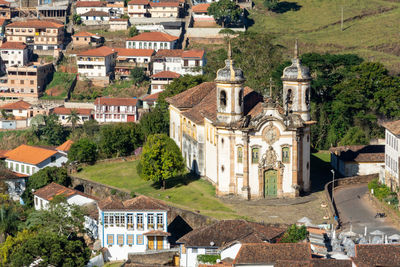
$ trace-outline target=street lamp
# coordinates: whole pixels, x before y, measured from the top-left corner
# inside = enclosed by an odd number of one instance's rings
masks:
[[[331,170],[332,174],[332,207],[334,204],[334,190],[335,176],[335,172],[332,168]]]

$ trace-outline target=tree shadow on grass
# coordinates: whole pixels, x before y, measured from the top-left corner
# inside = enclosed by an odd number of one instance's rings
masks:
[[[296,3],[297,2],[292,2],[282,1],[284,2],[279,2],[276,7],[272,10],[273,12],[278,13],[280,14],[285,13],[289,11],[296,11],[300,10],[302,6]]]
[[[326,183],[332,180],[332,175],[331,171],[332,167],[330,163],[331,162],[328,162],[324,161],[316,156],[311,154],[310,158],[311,164],[310,174],[311,186],[311,191],[314,192],[318,192],[324,190],[324,187]]]
[[[193,173],[186,173],[188,174],[181,175],[168,179],[165,184],[166,186],[165,190],[166,189],[176,188],[190,184],[190,183],[200,179],[200,176],[197,175]],[[162,182],[156,182],[151,185],[151,186],[156,189],[162,189]]]

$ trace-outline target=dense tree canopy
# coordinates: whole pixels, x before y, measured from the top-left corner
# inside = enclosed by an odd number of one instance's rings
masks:
[[[138,169],[142,178],[146,180],[151,180],[155,182],[162,182],[162,187],[165,188],[165,181],[182,174],[185,168],[182,156],[179,148],[171,138],[164,134],[157,134],[148,136],[146,142],[143,147]]]
[[[243,14],[243,10],[237,5],[235,1],[229,0],[219,0],[221,1],[211,3],[211,4],[208,9],[208,14],[213,16],[216,22],[224,27],[228,26],[232,24],[235,25],[239,23],[242,15]]]
[[[80,163],[86,163],[93,164],[96,162],[98,154],[97,147],[96,143],[90,139],[88,138],[81,138],[76,142],[72,144],[70,149],[68,153],[68,157],[69,161],[76,161]]]

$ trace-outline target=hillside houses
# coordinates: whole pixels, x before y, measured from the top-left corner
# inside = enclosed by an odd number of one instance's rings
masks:
[[[134,98],[117,98],[99,97],[95,101],[94,119],[101,123],[118,122],[134,122],[139,119],[138,112],[139,105],[140,103],[138,99]]]
[[[177,45],[177,40],[180,38],[165,33],[159,32],[144,32],[138,35],[127,39],[126,42],[126,48],[143,49],[153,49],[157,51],[160,49],[175,49]]]

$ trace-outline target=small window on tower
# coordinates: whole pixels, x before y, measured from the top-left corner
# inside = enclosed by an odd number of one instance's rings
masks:
[[[237,161],[238,163],[242,163],[243,159],[243,149],[242,147],[238,147],[237,152]]]
[[[293,99],[292,91],[290,88],[287,92],[287,93],[285,101],[286,109],[289,110],[291,109],[292,103],[292,97]]]
[[[221,91],[220,94],[220,106],[222,107],[226,107],[227,102],[227,98],[226,93],[225,91]]]
[[[243,102],[243,89],[241,89],[239,93],[239,97],[238,102],[239,100],[238,104],[239,102],[239,106],[242,106]]]
[[[285,163],[289,163],[290,161],[290,151],[289,147],[283,147],[282,150],[282,162]]]
[[[310,92],[308,88],[305,93],[305,102],[307,106],[310,104],[310,99],[309,92]]]

